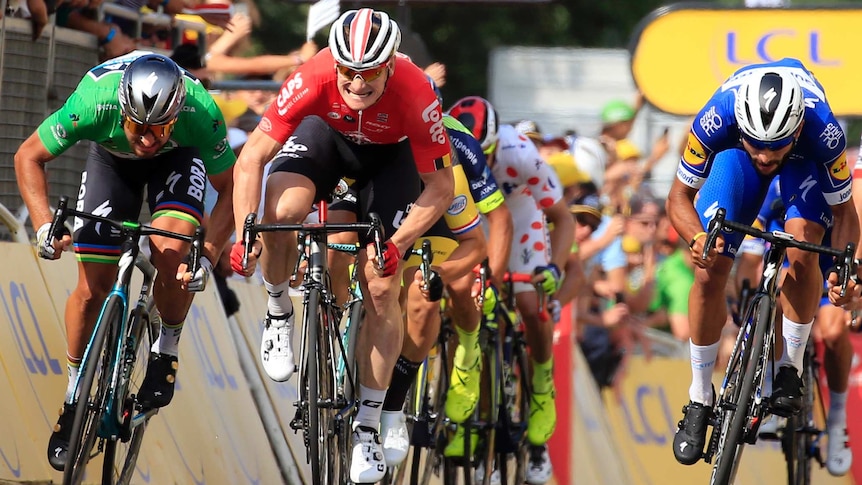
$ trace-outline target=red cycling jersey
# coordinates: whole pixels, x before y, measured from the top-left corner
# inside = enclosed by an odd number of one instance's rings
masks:
[[[335,62],[329,48],[325,48],[294,72],[283,84],[275,102],[270,105],[259,123],[259,128],[279,143],[284,143],[306,116],[315,115],[323,119],[334,129],[353,142],[359,144],[396,144],[405,138],[409,140],[417,170],[421,173],[429,173],[451,164],[449,143],[443,124],[441,107],[422,70],[401,54],[396,55],[394,72],[387,82],[384,92],[376,104],[362,111],[352,110],[345,104],[337,87],[338,76],[334,68]]]

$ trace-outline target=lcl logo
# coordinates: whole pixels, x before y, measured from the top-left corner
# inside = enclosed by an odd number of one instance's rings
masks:
[[[842,64],[840,60],[834,59],[826,59],[821,53],[821,32],[814,30],[806,32],[789,29],[779,29],[766,32],[757,36],[749,42],[750,34],[742,34],[736,31],[730,31],[726,33],[726,58],[728,62],[743,65],[765,62],[772,62],[788,56],[800,58],[806,65],[837,66]],[[756,59],[743,58],[740,54],[740,50],[744,49],[744,52],[751,52],[752,46]],[[781,45],[782,49],[776,48],[777,43]],[[792,52],[788,51],[789,46],[793,47]],[[807,54],[807,59],[803,58],[802,54]]]

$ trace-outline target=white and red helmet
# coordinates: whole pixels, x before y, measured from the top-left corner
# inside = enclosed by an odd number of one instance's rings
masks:
[[[400,45],[401,33],[397,23],[384,12],[365,8],[357,10],[351,10],[344,13],[332,24],[329,37],[329,46],[332,54],[338,64],[360,71],[370,69],[386,63],[396,52]]]

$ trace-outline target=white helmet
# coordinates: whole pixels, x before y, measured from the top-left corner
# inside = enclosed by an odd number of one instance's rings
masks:
[[[735,117],[741,133],[749,139],[767,144],[787,140],[794,134],[802,122],[805,108],[803,92],[799,84],[788,71],[781,69],[759,71],[748,76],[739,87],[736,93],[735,108]]]
[[[401,35],[399,27],[385,12],[373,10],[369,8],[365,8],[358,10],[351,10],[344,13],[332,24],[329,37],[329,46],[332,54],[338,64],[360,71],[370,69],[383,64],[395,54],[400,45]]]

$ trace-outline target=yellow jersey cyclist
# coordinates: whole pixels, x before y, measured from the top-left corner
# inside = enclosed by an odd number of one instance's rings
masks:
[[[509,125],[500,125],[494,107],[482,97],[472,96],[457,101],[448,112],[464,124],[479,141],[493,175],[503,190],[507,205],[512,215],[514,231],[513,246],[508,262],[508,269],[513,272],[535,274],[545,293],[551,296],[558,291],[563,277],[560,267],[564,267],[574,238],[574,223],[563,198],[562,185],[553,169],[544,162],[532,142]],[[546,445],[556,426],[555,392],[553,377],[553,322],[540,317],[535,286],[528,283],[514,283],[513,288],[517,308],[525,322],[527,343],[530,351],[533,374],[531,381],[532,393],[528,422],[527,437],[532,447],[526,482],[533,484],[546,483],[552,473]],[[463,407],[466,399],[460,402],[449,402],[458,396],[460,376],[453,379],[447,398],[446,412],[450,419],[467,418],[474,410]],[[478,374],[478,360],[473,371]]]
[[[78,193],[77,209],[116,219],[138,219],[145,192],[154,227],[191,235],[203,219],[206,177],[220,195],[211,214],[200,271],[194,275],[187,273],[181,260],[188,252],[188,244],[158,236],[149,239],[153,262],[158,271],[153,295],[163,323],[160,334],[153,346],[149,364],[137,398],[145,407],[164,407],[172,400],[178,364],[178,342],[193,295],[186,290],[201,291],[231,232],[232,169],[236,156],[229,148],[223,116],[202,83],[165,56],[138,51],[98,65],[88,71],[61,108],[47,118],[14,154],[18,185],[38,235],[40,257],[57,260],[71,240],[68,234],[61,240],[47,241],[51,219],[44,166],[79,141],[88,140],[92,142]],[[76,402],[76,388],[79,365],[102,304],[116,277],[121,241],[119,235],[105,230],[95,221],[74,220],[74,248],[79,274],[77,285],[67,300],[65,315],[68,379],[63,408],[48,444],[48,461],[55,470],[64,470]]]

